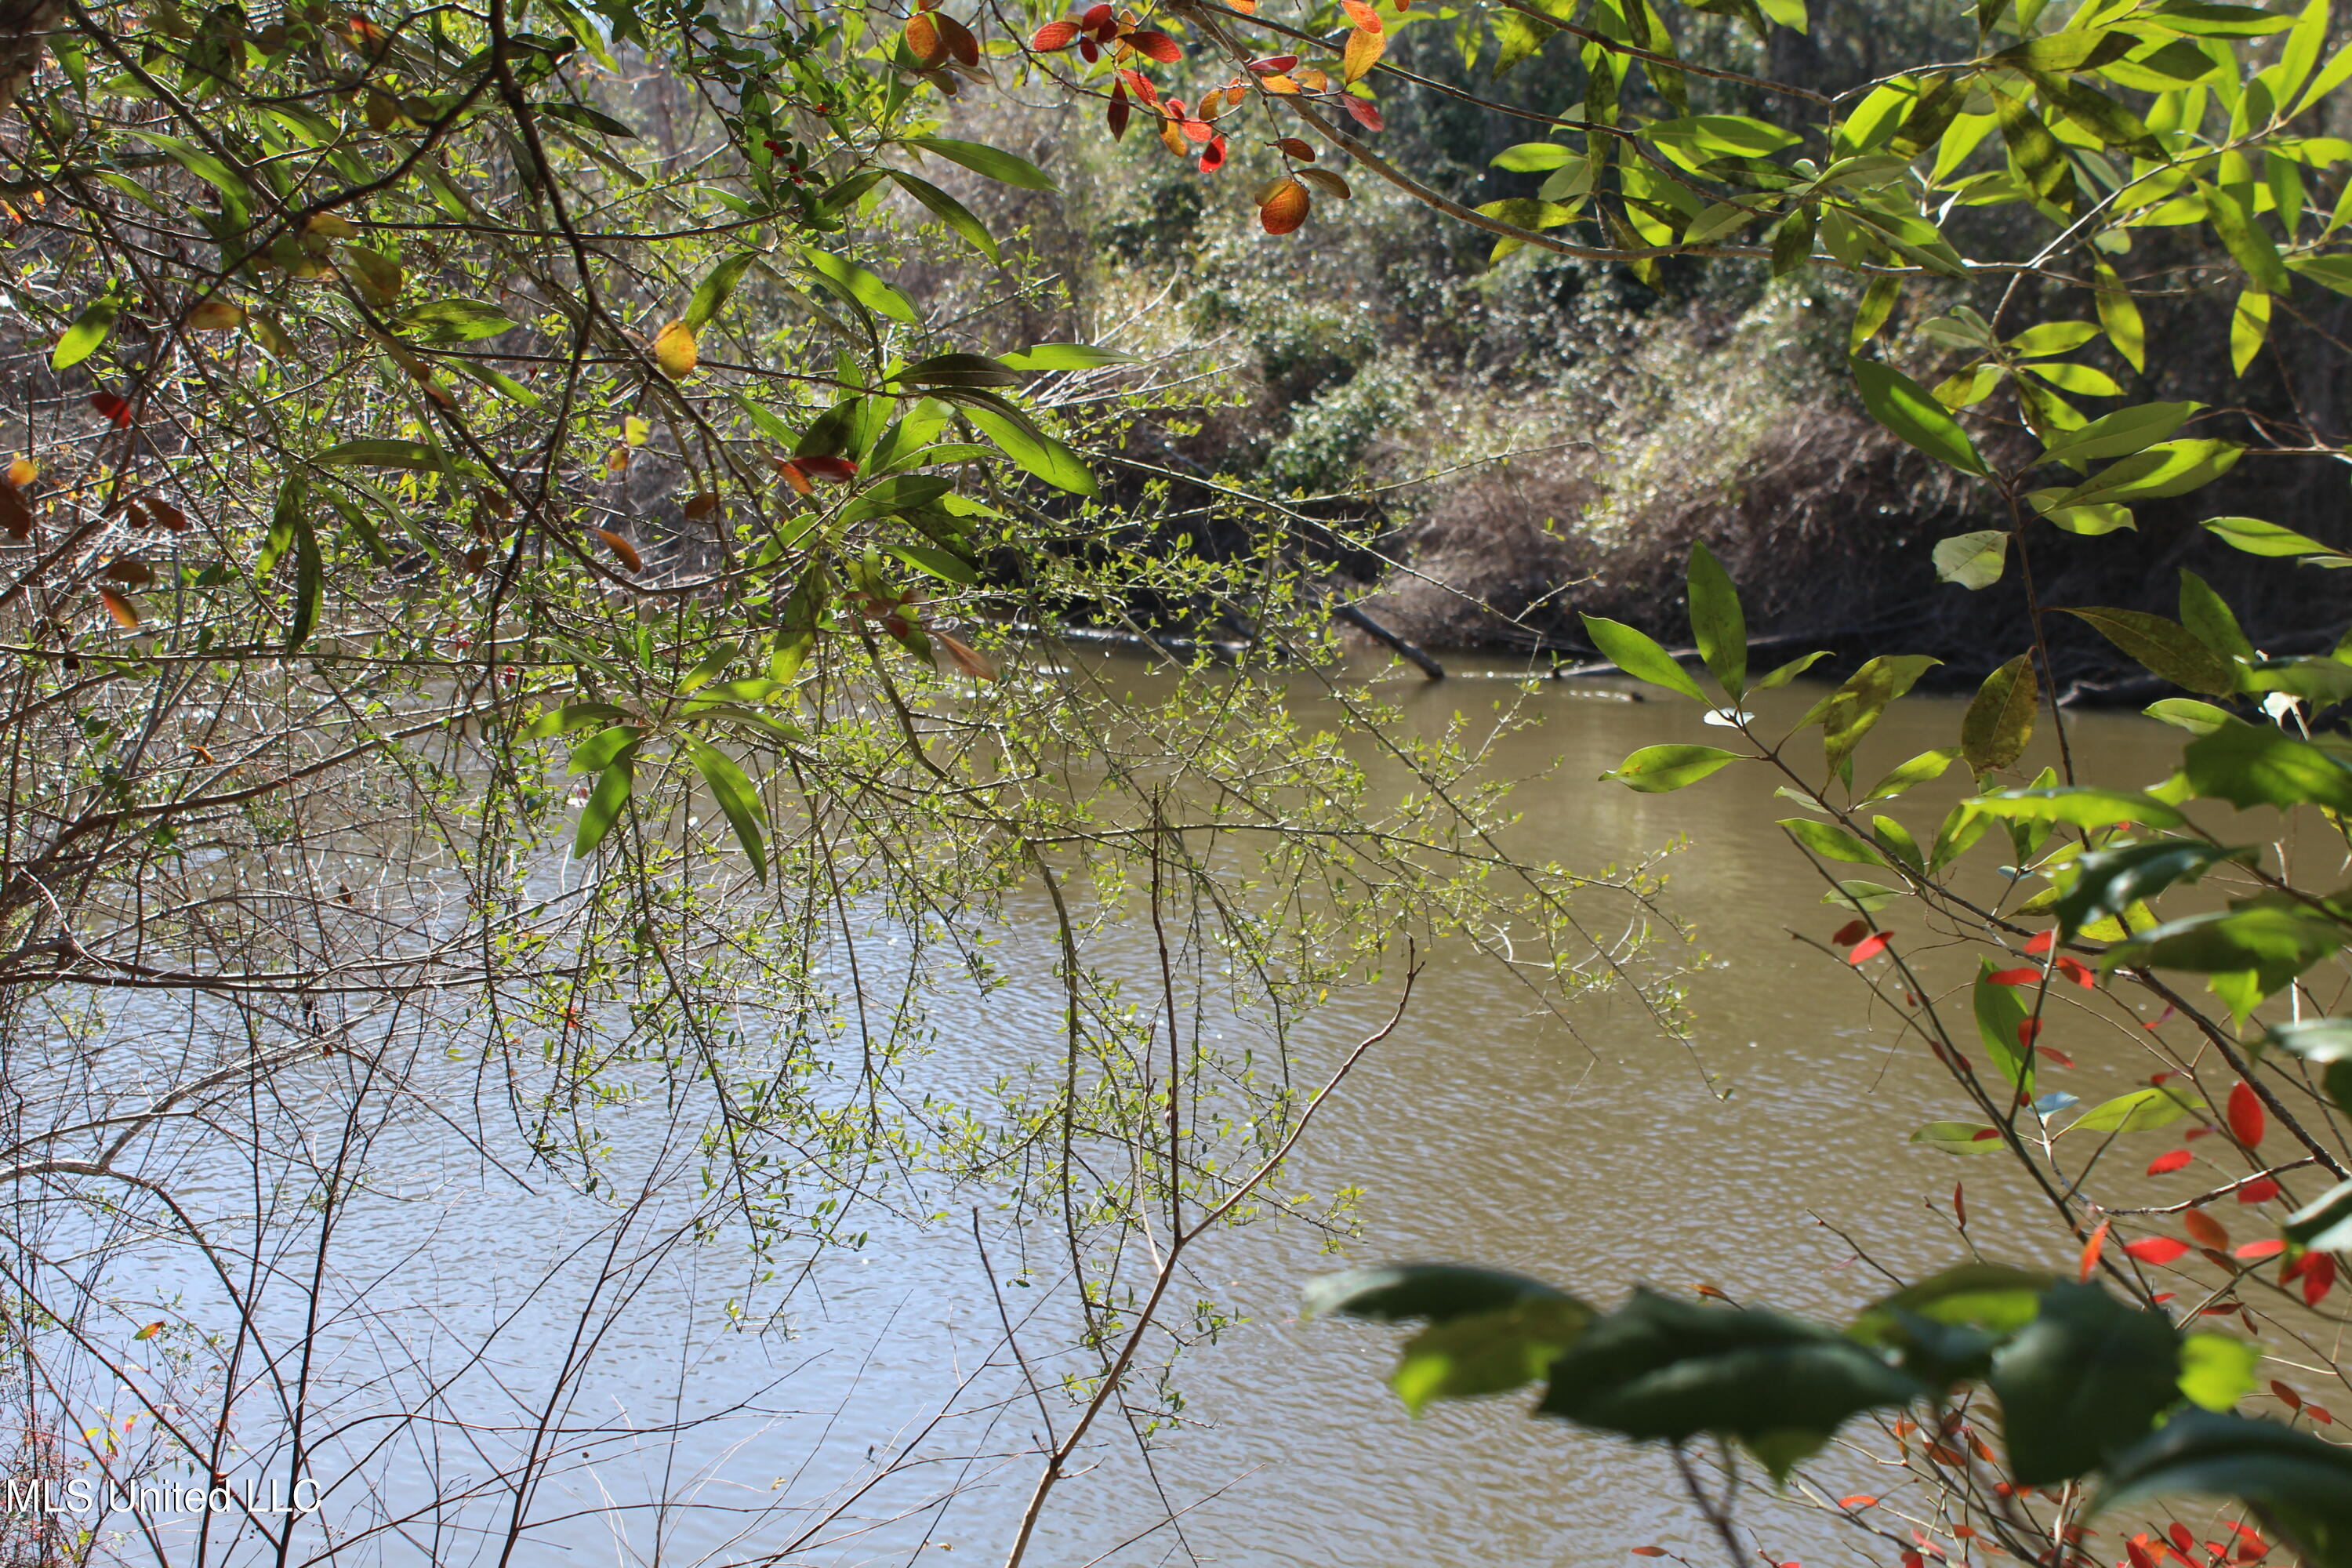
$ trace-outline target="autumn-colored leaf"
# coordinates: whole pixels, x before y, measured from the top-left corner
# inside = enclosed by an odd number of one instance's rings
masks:
[[[1316,151],[1310,144],[1300,139],[1293,137],[1286,137],[1278,140],[1276,144],[1278,149],[1290,158],[1311,163],[1317,160]]]
[[[2028,942],[2023,951],[2030,955],[2038,956],[2048,953],[2055,945],[2058,933],[2055,927],[2038,933]]]
[[[2063,975],[2086,989],[2095,989],[2097,984],[2096,976],[2086,965],[2070,956],[2059,955],[2053,961],[2054,968]]]
[[[34,513],[17,484],[12,483],[0,484],[0,531],[16,539],[22,540],[29,536],[34,525]]]
[[[149,1324],[139,1330],[133,1336],[134,1340],[142,1342],[152,1340],[161,1333],[166,1326],[165,1322],[160,1321]]]
[[[1385,33],[1359,26],[1349,35],[1343,55],[1343,80],[1351,85],[1371,70],[1384,53],[1387,44]]]
[[[781,475],[794,491],[804,496],[814,493],[814,487],[811,477],[799,461],[789,459],[773,459]]]
[[[919,12],[905,24],[904,37],[910,54],[925,67],[937,67],[948,58],[948,48],[934,17],[928,12]]]
[[[1123,82],[1114,84],[1106,116],[1108,130],[1115,140],[1122,139],[1129,126],[1131,114],[1131,104]]]
[[[92,407],[119,428],[128,428],[133,422],[132,413],[130,404],[119,395],[110,392],[100,392],[91,395],[89,401]]]
[[[1080,18],[1080,26],[1087,31],[1098,33],[1107,28],[1116,28],[1116,19],[1113,8],[1109,4],[1096,4],[1088,8]]]
[[[2180,1170],[2190,1163],[2193,1154],[2187,1148],[2170,1151],[2158,1156],[2147,1165],[2147,1173],[2152,1175],[2165,1174]]]
[[[2217,1250],[2226,1250],[2230,1244],[2229,1233],[2222,1225],[2200,1210],[2189,1210],[2182,1215],[2184,1227],[2193,1238],[2202,1246]]]
[[[2337,1266],[2332,1254],[2315,1253],[2306,1256],[2306,1266],[2302,1274],[2303,1286],[2302,1294],[2307,1306],[2315,1308],[2331,1290],[2336,1279]]]
[[[2298,1393],[2279,1380],[2272,1380],[2269,1386],[2274,1396],[2292,1410],[2298,1410],[2302,1408],[2304,1402]]]
[[[1181,122],[1179,118],[1163,114],[1157,127],[1159,136],[1165,147],[1172,153],[1181,157],[1188,155],[1185,140],[1179,127]],[[1173,100],[1172,107],[1181,112],[1181,100]]]
[[[1843,925],[1832,935],[1832,942],[1837,945],[1849,947],[1857,942],[1869,933],[1870,928],[1866,921],[1857,919]]]
[[[642,571],[643,562],[639,552],[628,540],[614,531],[598,528],[593,531],[611,550],[625,569],[633,574]]]
[[[969,68],[977,68],[981,58],[980,46],[974,35],[960,22],[940,12],[934,17],[939,36],[948,53],[955,61]]]
[[[1875,1506],[1879,1500],[1877,1497],[1866,1494],[1854,1494],[1839,1499],[1839,1507],[1849,1510],[1862,1510]]]
[[[2139,1261],[2158,1266],[2169,1264],[2183,1257],[2190,1250],[2187,1243],[2170,1237],[2154,1237],[2134,1241],[2126,1246],[2125,1252]]]
[[[2266,1132],[2266,1113],[2259,1095],[2242,1079],[2231,1088],[2227,1101],[2227,1121],[2232,1133],[2242,1146],[2251,1150],[2261,1143]]]
[[[1297,179],[1286,177],[1276,181],[1259,196],[1259,215],[1262,226],[1270,234],[1286,235],[1295,231],[1304,223],[1311,206],[1311,200],[1306,188]]]
[[[1350,95],[1342,99],[1343,105],[1349,113],[1367,130],[1377,132],[1384,129],[1384,121],[1378,108],[1370,100]]]
[[[190,309],[184,321],[190,330],[203,331],[233,330],[244,322],[246,314],[242,308],[225,300],[208,300],[197,303]]]
[[[1076,38],[1079,31],[1078,24],[1073,19],[1063,19],[1048,23],[1039,28],[1031,40],[1031,48],[1040,52],[1054,52],[1063,49]]]
[[[670,322],[660,330],[653,343],[654,357],[663,371],[674,380],[682,379],[693,374],[698,361],[698,347],[695,333],[682,319]]]
[[[932,640],[946,650],[951,659],[962,671],[977,679],[993,681],[999,678],[996,668],[987,657],[950,634],[932,628],[930,634]]]
[[[1197,143],[1207,143],[1214,134],[1213,128],[1206,122],[1196,118],[1186,117],[1180,121],[1180,128],[1184,137]]]
[[[2036,1018],[2029,1017],[2019,1022],[2017,1032],[2021,1047],[2031,1049],[2043,1028],[2042,1020]]]
[[[1160,63],[1174,64],[1181,59],[1181,48],[1171,36],[1157,30],[1146,29],[1129,36],[1123,40],[1127,46]]]
[[[1227,139],[1222,135],[1215,135],[1200,158],[1198,166],[1203,174],[1213,173],[1223,165],[1226,157]]]
[[[1384,32],[1383,26],[1374,10],[1361,0],[1342,0],[1342,7],[1355,28],[1377,34]]]
[[[2273,1237],[2250,1243],[2234,1249],[2231,1255],[2240,1262],[2259,1263],[2284,1253],[2287,1244],[2282,1239]]]
[[[2032,966],[2023,966],[1996,971],[1983,977],[1988,983],[1998,985],[2017,986],[2037,984],[2042,977],[2042,970]]]
[[[6,468],[5,477],[8,483],[19,487],[30,486],[37,477],[37,467],[28,458],[18,458],[10,461]]]
[[[110,580],[134,588],[147,585],[155,579],[153,570],[145,561],[134,555],[118,556],[101,569],[101,574]]]
[[[1139,72],[1130,68],[1120,68],[1118,79],[1142,102],[1148,106],[1157,107],[1160,101],[1156,86]]]
[[[2280,1195],[2282,1189],[2275,1180],[2266,1176],[2257,1178],[2238,1188],[2236,1195],[2240,1204],[2253,1205],[2273,1201]]]
[[[1892,940],[1892,931],[1882,931],[1873,933],[1856,944],[1847,957],[1849,963],[1857,966],[1878,955],[1886,950]]]
[[[690,497],[681,507],[682,516],[689,521],[698,521],[714,514],[719,509],[721,500],[716,492],[702,492]]]
[[[1336,198],[1343,200],[1352,199],[1352,191],[1345,179],[1334,171],[1319,168],[1307,168],[1297,171],[1299,177]]]
[[[97,590],[98,595],[108,613],[117,625],[125,629],[134,628],[140,625],[141,617],[137,609],[127,597],[110,589],[101,587]]]
[[[854,460],[835,456],[803,456],[794,460],[813,477],[839,483],[845,483],[855,479],[858,471],[858,464]]]
[[[1265,76],[1286,73],[1291,70],[1298,64],[1299,57],[1295,54],[1286,54],[1258,58],[1248,63],[1247,68],[1255,74]]]
[[[1297,72],[1298,80],[1308,92],[1320,94],[1328,89],[1330,81],[1328,75],[1318,68],[1307,67]]]
[[[2080,1280],[2088,1281],[2097,1268],[2104,1247],[2111,1228],[2111,1221],[2103,1220],[2087,1239],[2081,1252],[2078,1275]]]

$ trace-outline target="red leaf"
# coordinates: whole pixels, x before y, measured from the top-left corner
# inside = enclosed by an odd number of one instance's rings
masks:
[[[1854,920],[1841,927],[1831,939],[1836,945],[1850,946],[1857,942],[1869,933],[1870,928],[1866,921]]]
[[[2172,1237],[2157,1237],[2140,1239],[2128,1244],[2124,1250],[2135,1259],[2156,1266],[2167,1265],[2184,1256],[2190,1250],[2187,1244]]]
[[[2235,1249],[2232,1256],[2244,1262],[2256,1263],[2282,1254],[2286,1249],[2286,1243],[2282,1239],[2271,1238],[2246,1244]]]
[[[1083,61],[1090,66],[1100,58],[1100,48],[1096,39],[1090,37],[1082,37],[1077,43],[1078,51]]]
[[[2333,1425],[2335,1419],[2327,1410],[2315,1403],[2306,1401],[2302,1409],[2315,1421],[2324,1425]]]
[[[1377,34],[1384,30],[1381,22],[1371,7],[1359,0],[1342,0],[1343,8],[1355,26]]]
[[[854,479],[858,471],[858,466],[854,460],[834,456],[805,456],[793,459],[803,469],[817,478],[845,483]]]
[[[2073,1058],[2055,1047],[2037,1045],[2034,1048],[2040,1055],[2058,1067],[2071,1068],[2076,1065]]]
[[[1839,1499],[1839,1506],[1843,1509],[1853,1510],[1866,1509],[1876,1505],[1879,1500],[1876,1497],[1865,1494],[1856,1494]]]
[[[1247,68],[1259,75],[1274,75],[1289,71],[1298,64],[1299,57],[1293,53],[1265,58],[1251,61]]]
[[[1964,1197],[1964,1183],[1956,1181],[1952,1197],[1952,1204],[1958,1226],[1965,1232],[1967,1223],[1967,1214]]]
[[[1128,36],[1123,41],[1129,47],[1162,64],[1173,64],[1181,60],[1181,50],[1174,39],[1163,32],[1148,29]]]
[[[90,405],[119,428],[127,428],[132,424],[132,416],[130,405],[122,397],[111,393],[100,391],[89,398]]]
[[[1080,17],[1080,26],[1087,31],[1096,31],[1106,26],[1116,25],[1113,8],[1109,4],[1096,4],[1088,8]]]
[[[2193,1534],[2184,1523],[2176,1522],[2168,1527],[2168,1533],[2174,1546],[2183,1552],[2190,1551],[2196,1545]]]
[[[2031,1049],[2043,1027],[2042,1020],[2030,1017],[2019,1022],[2017,1033],[2021,1048]]]
[[[2147,1168],[2147,1173],[2152,1175],[2167,1174],[2179,1170],[2189,1164],[2193,1157],[2191,1152],[2184,1148],[2168,1152],[2157,1157]]]
[[[1225,161],[1227,144],[1226,138],[1222,135],[1215,135],[1199,161],[1199,167],[1203,174],[1213,173],[1223,166]]]
[[[2261,1099],[2246,1081],[2239,1080],[2232,1088],[2227,1100],[2227,1121],[2232,1133],[2242,1146],[2252,1149],[2261,1144],[2266,1131],[2266,1113]]]
[[[2061,955],[2053,959],[2054,968],[2084,989],[2096,989],[2096,975],[2085,965],[2072,957]]]
[[[1131,114],[1131,106],[1123,83],[1115,83],[1107,112],[1107,126],[1115,140],[1121,139],[1129,126]]]
[[[1194,142],[1206,143],[1211,141],[1214,133],[1212,127],[1204,121],[1187,117],[1180,120],[1180,129],[1184,136]]]
[[[2049,952],[2056,945],[2057,931],[2053,928],[2037,934],[2029,941],[2024,950],[2028,954],[2039,956]]]
[[[2126,1542],[2126,1551],[2131,1568],[2154,1568],[2157,1559],[2137,1541]]]
[[[1130,68],[1122,68],[1118,74],[1120,80],[1146,105],[1156,107],[1160,100],[1155,85],[1139,72]]]
[[[2249,1205],[2269,1202],[2278,1197],[2281,1192],[2280,1184],[2271,1177],[2260,1177],[2239,1188],[2237,1192],[2238,1202]]]
[[[2182,1216],[2184,1227],[2200,1245],[2218,1250],[2227,1249],[2230,1242],[2229,1233],[2222,1225],[2200,1210],[2190,1210]]]
[[[2086,1283],[2095,1270],[2111,1227],[2111,1221],[2103,1220],[2087,1239],[2081,1253],[2078,1279]]]
[[[2300,1410],[2304,1403],[2300,1395],[2293,1389],[2280,1381],[2273,1380],[2270,1384],[2270,1388],[2275,1397],[2293,1410]]]
[[[1342,103],[1349,113],[1367,130],[1377,132],[1384,128],[1383,119],[1376,106],[1368,100],[1349,95],[1342,98]]]
[[[1630,1549],[1632,1554],[1647,1557],[1656,1557],[1667,1555],[1664,1549],[1654,1546],[1640,1546]]]
[[[1901,1555],[1901,1568],[1925,1568],[1925,1559],[1918,1552],[1907,1550]]]
[[[1850,953],[1848,961],[1850,964],[1858,966],[1885,951],[1891,942],[1892,932],[1880,931],[1857,943]]]
[[[2025,966],[1997,971],[1985,977],[1990,984],[2008,986],[2019,986],[2039,984],[2043,972],[2037,967]]]
[[[1077,24],[1069,18],[1051,22],[1039,28],[1031,40],[1031,48],[1042,52],[1055,52],[1068,47],[1076,38],[1079,29]]]
[[[2336,1279],[2336,1265],[2334,1258],[2327,1254],[2314,1254],[2303,1278],[2303,1295],[2307,1306],[2315,1307],[2331,1290]]]

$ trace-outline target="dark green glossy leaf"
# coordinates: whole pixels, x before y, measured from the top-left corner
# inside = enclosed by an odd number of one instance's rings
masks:
[[[2063,611],[2092,626],[2118,648],[2160,678],[2188,689],[2211,695],[2229,695],[2238,688],[2237,667],[2179,624],[2148,613],[2112,607],[2086,607]]]
[[[1971,474],[1981,475],[1988,471],[1982,459],[1951,415],[1916,383],[1891,366],[1872,359],[1853,358],[1850,363],[1865,407],[1874,418],[1901,439],[1943,462]]]
[[[2274,994],[2313,963],[2343,946],[2344,931],[2336,924],[2294,909],[2259,906],[2225,912],[2208,913],[2169,922],[2109,950],[2104,960],[2107,966],[2164,969],[2214,974],[2250,971],[2263,994]]]
[[[1509,1271],[1451,1263],[1402,1263],[1349,1270],[1315,1279],[1302,1292],[1302,1313],[1307,1317],[1341,1315],[1390,1323],[1423,1319],[1437,1323],[1509,1309],[1530,1300],[1570,1301],[1575,1299],[1552,1285]]]
[[[887,171],[888,176],[935,215],[950,229],[992,262],[1001,260],[997,243],[978,217],[949,193],[910,173],[894,168]]]
[[[2352,1563],[2352,1451],[2277,1423],[2193,1409],[2172,1419],[2163,1429],[2113,1458],[2089,1513],[2095,1515],[2139,1506],[2156,1498],[2189,1494],[2239,1498],[2257,1508],[2291,1538],[2290,1544],[2311,1568],[2346,1568]]]
[[[963,141],[930,136],[908,137],[907,142],[999,182],[1024,189],[1050,191],[1057,189],[1054,182],[1032,163],[996,148]]]
[[[1847,682],[1816,707],[1806,721],[1818,718],[1822,724],[1825,756],[1832,766],[1839,766],[1851,754],[1893,701],[1906,694],[1927,669],[1942,661],[1927,656],[1880,656],[1868,660]]]
[[[2062,1282],[2042,1294],[2038,1316],[1996,1353],[1988,1384],[2000,1403],[2011,1467],[2021,1485],[2050,1485],[2089,1472],[2110,1455],[2145,1438],[2158,1415],[2178,1402],[2179,1332],[2160,1312],[2126,1306],[2095,1285]]]
[[[2073,885],[2050,909],[2068,936],[2104,919],[2119,917],[2136,902],[2151,900],[2176,884],[2195,882],[2211,866],[2226,859],[2241,859],[2255,852],[2249,847],[2230,848],[2181,838],[2168,838],[2100,849],[2084,854],[2075,862],[2076,876]]]

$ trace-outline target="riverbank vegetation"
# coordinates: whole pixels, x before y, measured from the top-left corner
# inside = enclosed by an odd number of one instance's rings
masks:
[[[1966,1237],[1990,1261],[1902,1289],[1851,1331],[1645,1295],[1606,1317],[1555,1287],[1461,1269],[1349,1280],[1325,1305],[1433,1319],[1402,1381],[1414,1402],[1548,1381],[1547,1413],[1675,1448],[1698,1508],[1737,1559],[1735,1440],[1782,1479],[1832,1435],[1893,1447],[1916,1479],[1900,1507],[1826,1500],[1885,1561],[2000,1549],[2054,1564],[2194,1548],[2151,1532],[2115,1546],[2114,1510],[2186,1490],[2229,1497],[2227,1549],[2344,1562],[2343,1453],[2265,1356],[2342,1382],[2331,1260],[2346,1241],[2343,1058],[2326,973],[2348,927],[2328,878],[2218,812],[2352,813],[2334,742],[2337,468],[2345,54],[2327,10],[2102,0],[2071,8],[1415,5],[889,13],[495,1],[488,6],[10,9],[7,338],[21,449],[0,487],[0,611],[12,656],[0,1041],[8,1057],[7,1363],[21,1470],[311,1482],[319,1512],[238,1515],[155,1548],[168,1561],[357,1554],[446,1529],[505,1557],[562,1524],[554,1483],[599,1442],[688,1439],[709,1416],[583,1414],[618,1313],[676,1256],[723,1246],[736,1273],[699,1306],[751,1332],[835,1248],[966,1222],[1038,1437],[1008,1560],[1021,1561],[1082,1447],[1180,1416],[1170,1359],[1228,1325],[1194,1241],[1260,1219],[1347,1234],[1351,1196],[1280,1180],[1316,1109],[1393,1025],[1328,1043],[1349,1002],[1408,1010],[1416,943],[1474,945],[1562,1019],[1606,988],[1669,1037],[1684,1030],[1657,873],[1506,852],[1509,796],[1466,726],[1412,740],[1376,688],[1338,679],[1340,631],[1595,658],[1700,704],[1708,727],[1627,758],[1615,784],[1664,795],[1736,764],[1779,770],[1830,901],[1815,941],[1950,1072],[1956,1110],[1925,1142],[2020,1162],[2081,1260],[2073,1280],[2006,1266],[2042,1239]],[[397,1149],[429,1127],[515,1200],[554,1183],[602,1206],[577,1251],[461,1333],[380,1257]],[[2127,668],[2193,740],[2174,781],[2014,772],[2034,731],[2063,738],[2062,696]],[[911,1517],[961,1473],[910,1444],[728,1523],[765,1561],[835,1547],[886,1487]],[[2074,1006],[2116,1008],[2159,1080],[2084,1113],[2051,1083]],[[2093,1180],[2129,1133],[2202,1128],[2210,1190],[2132,1215]],[[1938,668],[1979,689],[1952,746],[1854,772],[1878,716]],[[1756,731],[1742,698],[1847,652],[1811,712],[1821,763]],[[1012,1027],[998,945],[1048,931],[1056,988],[1041,1038]],[[528,1386],[491,1377],[499,1336],[561,1313],[572,1346]],[[21,1526],[36,1561],[102,1558],[140,1521]],[[1895,817],[1908,790],[1959,768],[1978,791],[1938,826]],[[1171,655],[1183,673],[1145,689],[1078,632]],[[1293,674],[1323,683],[1347,723],[1308,729],[1282,700]],[[1914,937],[1986,956],[1954,981]],[[1139,966],[1103,938],[1149,929]]]

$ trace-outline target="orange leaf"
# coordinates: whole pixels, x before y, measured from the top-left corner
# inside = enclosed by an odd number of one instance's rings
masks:
[[[15,486],[23,487],[31,485],[37,476],[37,467],[28,458],[16,458],[7,465],[6,479],[8,483]]]
[[[1171,153],[1179,156],[1188,156],[1183,136],[1178,128],[1178,120],[1163,116],[1159,122],[1158,132],[1164,145]]]
[[[165,1322],[160,1321],[145,1326],[137,1331],[133,1336],[134,1340],[142,1342],[153,1339],[166,1327]]]
[[[1318,68],[1308,67],[1297,73],[1298,79],[1309,93],[1321,93],[1328,88],[1329,80],[1328,76]]]
[[[1286,177],[1276,182],[1261,198],[1259,215],[1263,227],[1270,234],[1286,235],[1295,231],[1305,222],[1312,203],[1306,188],[1297,179]]]
[[[125,629],[135,628],[141,622],[139,612],[128,598],[110,589],[100,587],[96,592],[109,614],[118,626]]]
[[[1376,34],[1383,33],[1383,26],[1374,10],[1361,0],[1342,0],[1343,8],[1356,28]]]
[[[695,333],[682,319],[671,322],[660,330],[653,343],[653,355],[664,373],[675,380],[683,379],[694,373],[698,361],[698,347]]]
[[[2217,1250],[2226,1250],[2230,1245],[2230,1234],[2222,1225],[2200,1210],[2189,1210],[2182,1215],[2182,1222],[2189,1234],[2202,1246]]]
[[[1387,42],[1384,33],[1360,26],[1349,34],[1343,54],[1343,80],[1351,85],[1370,72],[1384,53]]]
[[[2168,1264],[2186,1255],[2189,1250],[2188,1244],[2170,1237],[2154,1237],[2135,1241],[2126,1245],[2124,1250],[2131,1257],[2140,1261],[2158,1266]]]
[[[1262,78],[1261,85],[1266,92],[1280,96],[1297,96],[1301,90],[1298,83],[1288,75],[1276,74]]]
[[[1310,163],[1316,161],[1317,155],[1315,149],[1302,139],[1285,137],[1277,141],[1276,147],[1289,157]]]
[[[1040,52],[1055,52],[1066,47],[1077,37],[1078,26],[1075,20],[1062,19],[1044,25],[1033,37],[1030,47]]]
[[[925,67],[936,67],[947,59],[948,49],[934,18],[929,12],[919,12],[907,21],[904,37],[910,53]]]
[[[642,559],[637,550],[628,540],[614,531],[599,528],[593,531],[608,546],[623,566],[631,573],[641,572],[643,565]]]
[[[776,464],[782,476],[794,491],[804,496],[814,494],[814,483],[803,466],[796,460],[776,458],[772,460]]]
[[[1658,1557],[1667,1555],[1664,1549],[1654,1546],[1639,1546],[1630,1549],[1632,1554],[1648,1557]]]
[[[998,672],[992,662],[981,653],[950,634],[933,628],[930,633],[933,641],[946,649],[953,662],[965,673],[978,679],[992,681],[998,679]]]
[[[2103,1220],[2087,1239],[2082,1251],[2078,1277],[2080,1280],[2087,1282],[2096,1268],[2111,1226],[2111,1222]]]

